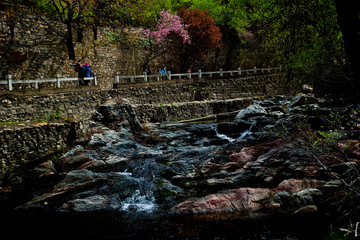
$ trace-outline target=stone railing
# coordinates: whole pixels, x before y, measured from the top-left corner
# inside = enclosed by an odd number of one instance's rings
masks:
[[[61,83],[66,81],[71,82],[75,82],[76,86],[80,86],[80,83],[82,80],[87,81],[92,81],[95,86],[99,83],[97,83],[97,78],[96,76],[92,77],[78,78],[62,78],[58,75],[53,79],[45,79],[25,80],[14,80],[12,79],[12,75],[7,75],[7,79],[2,81],[0,79],[0,85],[6,85],[5,89],[10,91],[14,90],[14,84],[21,84],[32,87],[32,86],[36,89],[39,89],[39,84],[50,83],[51,83],[55,84],[56,88],[60,88],[61,87]],[[34,84],[33,85],[29,85],[32,84]]]
[[[147,82],[154,81],[158,81],[171,80],[174,78],[180,79],[182,78],[186,78],[190,79],[195,78],[216,77],[231,76],[247,76],[255,74],[272,73],[276,72],[276,68],[261,68],[259,69],[255,67],[253,68],[244,70],[240,68],[236,70],[223,71],[221,68],[219,71],[202,72],[200,69],[196,72],[180,73],[172,73],[169,71],[165,74],[147,75],[145,71],[142,75],[129,75],[121,76],[118,74],[115,75],[115,79],[114,84],[124,83]]]

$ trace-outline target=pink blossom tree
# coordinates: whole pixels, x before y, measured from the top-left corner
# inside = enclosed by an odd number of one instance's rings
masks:
[[[156,24],[153,28],[145,29],[144,33],[145,37],[149,39],[149,52],[146,57],[144,66],[150,61],[154,59],[167,53],[171,54],[172,52],[176,52],[181,50],[185,44],[191,44],[190,36],[187,30],[188,26],[184,24],[179,16],[173,15],[168,11],[164,10],[160,12],[160,16]]]
[[[190,43],[190,37],[188,31],[186,30],[187,26],[183,24],[180,17],[176,15],[172,15],[169,11],[164,10],[160,12],[160,17],[154,29],[146,29],[145,31],[145,35],[151,39],[157,44],[166,44],[171,36],[174,35],[178,35],[182,40],[184,44],[189,43]]]

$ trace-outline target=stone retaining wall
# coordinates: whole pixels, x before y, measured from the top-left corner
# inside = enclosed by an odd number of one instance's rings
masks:
[[[18,92],[0,93],[0,142],[0,179],[5,172],[25,163],[36,159],[44,155],[72,145],[74,141],[87,141],[91,133],[90,125],[92,117],[100,105],[107,101],[118,101],[124,98],[128,99],[135,109],[140,122],[167,122],[198,118],[209,115],[235,111],[247,107],[252,101],[252,96],[274,95],[282,92],[276,75],[266,75],[240,79],[233,78],[225,79],[195,80],[177,80],[161,83],[146,83],[128,86],[110,90],[96,90],[86,89],[86,91],[46,94],[48,95],[23,95]],[[53,119],[72,123],[46,123]],[[39,120],[45,123],[38,124]]]
[[[92,31],[83,31],[84,37],[82,41],[78,42],[76,38],[75,27],[73,39],[76,60],[69,60],[66,40],[62,35],[56,33],[67,33],[66,26],[60,22],[51,20],[51,16],[33,9],[13,5],[0,2],[0,73],[0,80],[4,80],[7,74],[11,74],[14,80],[41,79],[46,79],[53,78],[58,74],[62,77],[75,77],[78,75],[70,64],[76,63],[80,58],[82,63],[87,62],[91,63],[92,71],[97,74],[99,86],[103,89],[110,89],[114,80],[114,76],[116,72],[125,75],[142,73],[145,54],[143,49],[128,46],[124,47],[118,42],[111,42],[106,35],[106,31],[115,31],[102,28],[98,29],[97,41],[95,40]],[[15,85],[15,89],[27,89],[28,85]],[[5,89],[6,85],[0,85],[0,89]]]
[[[33,121],[55,117],[59,117],[71,120],[80,121],[89,120],[92,116],[99,105],[105,101],[126,98],[133,104],[152,104],[159,107],[164,104],[169,104],[176,105],[179,103],[210,100],[215,101],[255,96],[274,95],[282,93],[277,75],[263,75],[244,78],[230,78],[202,80],[175,80],[158,83],[157,82],[123,86],[120,88],[109,90],[91,90],[81,91],[82,88],[74,89],[80,91],[76,92],[58,93],[43,95],[24,95],[14,94],[10,92],[0,93],[0,122],[10,122]],[[137,112],[140,114],[145,114],[147,107],[143,107]],[[216,112],[223,112],[227,111],[225,108]],[[180,119],[185,119],[186,117],[176,116]],[[153,117],[145,117],[143,119],[150,119]],[[190,114],[189,116],[200,115],[198,114]],[[170,117],[164,116],[165,120]],[[193,111],[188,108],[189,112]],[[213,113],[212,109],[209,114]]]
[[[236,98],[238,99],[222,100],[198,101],[182,103],[160,104],[140,104],[134,106],[137,113],[138,118],[141,123],[148,122],[156,123],[157,122],[174,122],[182,120],[187,120],[194,119],[216,114],[220,114],[237,110],[241,109],[246,107],[252,103],[252,98]]]
[[[138,104],[156,104],[182,102],[200,101],[210,99],[231,99],[236,98],[257,96],[272,95],[283,93],[282,83],[278,74],[268,74],[266,75],[257,75],[246,77],[227,77],[207,79],[178,79],[169,81],[157,82],[143,83],[135,85],[121,85],[115,86],[120,95],[128,99],[131,103]]]

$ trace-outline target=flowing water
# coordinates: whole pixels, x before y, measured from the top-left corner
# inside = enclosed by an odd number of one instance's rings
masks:
[[[196,179],[190,181],[187,185],[180,182],[187,178],[185,176],[179,183],[187,187],[191,190],[184,190],[172,184],[168,184],[161,174],[163,170],[169,168],[170,173],[176,177],[191,173],[193,169],[204,163],[199,160],[217,157],[216,161],[221,161],[221,156],[216,155],[224,148],[237,146],[236,142],[246,142],[253,134],[253,129],[257,122],[252,122],[248,129],[231,136],[219,132],[218,123],[191,125],[187,124],[163,125],[159,127],[155,127],[144,137],[155,142],[150,144],[140,144],[130,139],[122,139],[116,132],[104,132],[104,138],[97,140],[104,143],[99,149],[108,154],[105,160],[116,164],[129,159],[126,168],[112,173],[121,179],[112,185],[111,197],[117,199],[114,203],[117,211],[113,212],[68,213],[59,215],[47,212],[43,215],[15,216],[13,220],[8,222],[12,227],[26,225],[29,233],[37,234],[36,226],[41,226],[43,232],[51,232],[51,237],[55,231],[60,236],[69,239],[221,239],[259,239],[263,240],[282,239],[314,239],[297,227],[303,227],[310,231],[315,232],[314,225],[318,230],[318,226],[313,223],[319,220],[315,218],[311,221],[299,219],[289,221],[282,219],[259,221],[257,223],[231,220],[224,222],[191,221],[169,215],[169,208],[179,201],[176,197],[171,198],[171,194],[175,192],[184,200],[191,194],[198,190],[205,191],[200,187],[191,188],[191,184],[195,184]],[[30,220],[35,217],[40,220],[35,223]],[[72,155],[77,150],[72,150],[67,155]],[[159,185],[164,185],[161,189],[159,196]],[[160,197],[167,200],[159,202]],[[104,191],[100,187],[97,192]],[[106,142],[106,137],[112,141]],[[210,187],[207,191],[214,191]]]
[[[239,137],[235,139],[228,136],[224,134],[220,134],[217,129],[217,125],[214,125],[214,129],[216,133],[216,136],[220,138],[221,139],[228,140],[229,142],[242,141],[246,141],[246,137],[250,136],[252,133],[251,131],[254,126],[255,124],[256,126],[256,121],[253,121],[249,129],[241,133]]]

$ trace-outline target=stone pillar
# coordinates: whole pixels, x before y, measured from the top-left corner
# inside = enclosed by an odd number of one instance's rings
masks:
[[[97,86],[98,85],[97,81],[97,77],[95,73],[94,76],[94,85]]]
[[[115,84],[118,84],[120,81],[119,74],[120,73],[116,72],[115,77]]]
[[[56,87],[59,88],[60,88],[60,75],[58,74],[56,74]]]
[[[12,81],[12,75],[9,74],[7,77],[8,85],[8,90],[11,91],[13,90]]]
[[[171,81],[171,71],[168,71],[167,77],[169,81],[170,79]]]

